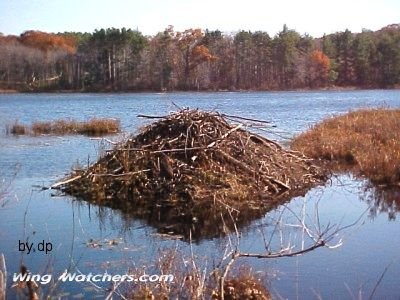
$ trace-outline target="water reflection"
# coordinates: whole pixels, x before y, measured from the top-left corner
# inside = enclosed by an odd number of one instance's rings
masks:
[[[129,224],[136,220],[142,221],[156,229],[159,234],[165,237],[175,239],[181,239],[187,241],[199,242],[203,239],[210,239],[223,236],[236,230],[240,230],[244,228],[256,219],[260,218],[270,211],[277,207],[277,202],[266,203],[262,206],[258,205],[251,205],[252,200],[236,208],[230,207],[220,202],[207,201],[193,202],[187,205],[178,206],[169,206],[164,204],[154,205],[155,201],[147,201],[144,203],[131,203],[121,206],[121,201],[115,201],[119,203],[115,208],[109,203],[106,207],[93,204],[87,204],[91,207],[95,207],[100,224],[105,224],[105,221],[113,211],[107,208],[111,208],[120,213],[125,227],[129,229]],[[79,200],[77,202],[86,203]]]
[[[253,205],[251,200],[238,207],[233,208],[221,202],[210,201],[194,202],[180,206],[166,205],[159,199],[131,203],[124,201],[115,201],[118,205],[113,206],[111,201],[105,206],[98,205],[76,199],[80,203],[88,203],[89,208],[95,208],[100,224],[104,224],[106,219],[116,211],[120,214],[126,229],[135,221],[141,221],[155,228],[160,235],[166,238],[198,242],[204,239],[210,239],[224,236],[237,230],[241,232],[249,225],[274,210],[282,204],[302,195],[288,195],[279,202],[271,202],[265,201],[264,205]],[[400,188],[385,189],[372,185],[366,181],[358,181],[349,175],[343,175],[333,178],[334,184],[344,188],[348,185],[348,189],[354,193],[358,189],[358,198],[367,203],[369,210],[369,216],[374,219],[380,214],[384,213],[388,215],[389,220],[395,220],[397,214],[400,210]],[[350,180],[349,184],[346,178]],[[358,186],[356,190],[354,185]]]
[[[375,218],[382,213],[386,213],[389,220],[395,220],[396,214],[400,212],[400,188],[396,187],[392,188],[385,188],[377,186],[367,183],[364,187],[360,198],[368,204],[370,208],[370,217]]]

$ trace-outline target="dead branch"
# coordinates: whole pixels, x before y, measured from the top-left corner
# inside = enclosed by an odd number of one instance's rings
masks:
[[[144,169],[146,170],[142,170],[134,172],[130,172],[119,174],[93,174],[93,176],[98,177],[119,177],[130,176],[146,172],[150,172],[152,170],[150,169]]]
[[[164,119],[168,116],[158,116],[146,115],[141,114],[137,115],[138,118],[142,118],[153,119]]]
[[[64,185],[71,183],[81,178],[82,176],[83,175],[80,175],[76,176],[64,181],[62,181],[52,185],[50,188],[51,189],[56,189],[61,186]]]
[[[267,124],[272,123],[270,121],[262,120],[251,118],[244,117],[233,115],[225,114],[221,114],[221,116],[226,117],[237,119],[249,121],[260,123],[265,123]]]

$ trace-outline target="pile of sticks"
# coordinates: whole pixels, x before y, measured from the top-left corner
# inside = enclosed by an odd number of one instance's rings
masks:
[[[191,226],[196,223],[208,223],[210,216],[210,210],[220,218],[221,211],[217,207],[236,215],[235,221],[254,214],[258,215],[292,197],[304,193],[311,187],[326,180],[325,174],[307,158],[300,153],[286,149],[277,143],[264,137],[246,130],[249,124],[263,124],[268,122],[229,115],[185,109],[166,116],[139,116],[147,118],[157,119],[157,121],[143,128],[140,133],[117,145],[90,167],[74,171],[65,181],[53,185],[53,187],[87,201],[131,211],[136,216],[154,220],[166,227],[168,232],[186,233],[169,227],[175,224],[185,223]],[[229,124],[227,119],[235,122]]]

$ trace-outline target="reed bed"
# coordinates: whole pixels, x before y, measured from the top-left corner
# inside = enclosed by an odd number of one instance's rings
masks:
[[[19,123],[18,122],[17,120],[14,124],[10,125],[6,125],[6,134],[20,135],[24,135],[28,132],[28,128],[24,125]]]
[[[52,121],[34,121],[31,126],[29,126],[16,122],[11,125],[7,125],[6,130],[7,134],[20,135],[25,135],[27,134],[35,136],[52,134],[53,135],[67,135],[78,134],[90,136],[99,136],[113,134],[120,132],[120,121],[116,119],[106,118],[93,118],[83,122],[80,122],[75,120],[63,119]]]
[[[303,152],[307,156],[327,161],[334,164],[337,168],[353,171],[357,174],[365,176],[373,183],[389,186],[393,186],[400,185],[400,109],[363,109],[350,112],[344,115],[329,118],[314,126],[306,132],[296,137],[292,142],[291,147],[296,150]]]

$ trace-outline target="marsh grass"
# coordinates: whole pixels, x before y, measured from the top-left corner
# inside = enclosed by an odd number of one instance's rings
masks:
[[[365,176],[373,183],[388,185],[400,185],[400,110],[378,108],[380,109],[364,109],[356,111],[352,111],[344,115],[334,117],[327,119],[316,125],[306,132],[296,137],[292,142],[291,147],[302,152],[309,157],[317,158],[329,161],[335,163],[337,167],[352,171]]]
[[[116,119],[106,118],[92,118],[87,121],[81,122],[75,120],[63,119],[52,121],[34,121],[30,127],[20,123],[17,121],[12,125],[6,125],[6,134],[23,135],[29,134],[35,136],[46,134],[63,135],[80,134],[90,136],[97,136],[113,134],[120,132],[120,121]]]
[[[78,133],[90,136],[97,136],[104,135],[112,133],[116,133],[120,131],[120,124],[119,120],[113,119],[109,119],[93,118],[86,122],[80,123],[77,129]]]
[[[26,134],[28,130],[25,125],[19,124],[17,120],[15,123],[11,125],[7,125],[6,128],[6,134],[10,134],[10,133],[14,135],[22,135]]]
[[[166,249],[160,252],[154,266],[157,274],[174,274],[174,283],[168,283],[147,284],[140,285],[136,284],[127,286],[125,295],[130,299],[136,300],[143,299],[191,299],[195,300],[206,299],[221,299],[228,300],[241,299],[248,300],[252,299],[265,300],[270,300],[271,296],[268,290],[265,286],[265,282],[256,276],[252,269],[246,265],[240,265],[234,270],[232,275],[227,278],[224,285],[225,296],[221,297],[218,276],[218,269],[209,270],[205,267],[200,265],[204,259],[193,255],[186,256],[182,251],[175,248],[176,249]]]

